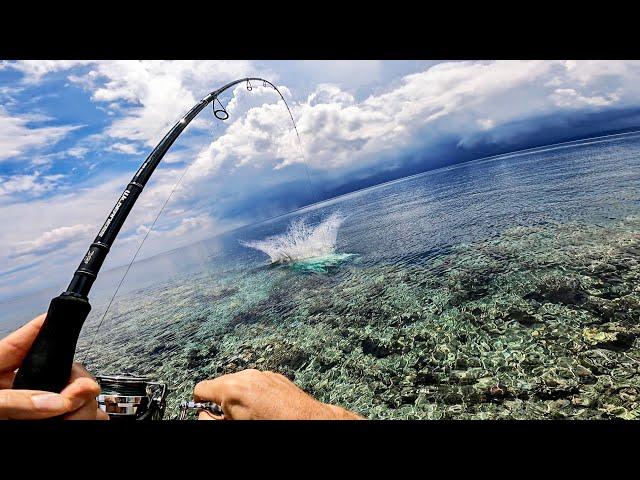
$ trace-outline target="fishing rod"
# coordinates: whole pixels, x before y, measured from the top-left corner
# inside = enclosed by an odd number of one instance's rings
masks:
[[[213,102],[213,114],[221,121],[229,118],[227,111],[218,98],[220,94],[237,85],[246,82],[247,90],[252,91],[251,81],[262,82],[265,87],[269,85],[280,95],[290,115],[299,141],[299,134],[287,102],[276,86],[267,80],[257,77],[248,77],[233,81],[208,94],[181,118],[156,146],[139,168],[117,201],[82,260],[65,292],[51,300],[45,321],[15,377],[13,388],[59,392],[67,385],[72,367],[76,346],[82,327],[91,309],[88,296],[103,263],[134,204],[161,160],[178,137],[195,117],[209,104]],[[144,378],[126,378],[122,376],[103,376],[107,381],[116,386],[119,393],[126,389],[137,398],[142,394],[141,386],[149,382]],[[163,399],[166,394],[166,387],[157,399]]]

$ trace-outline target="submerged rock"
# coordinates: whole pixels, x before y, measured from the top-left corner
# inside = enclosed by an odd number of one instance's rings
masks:
[[[507,319],[514,320],[521,324],[525,326],[531,326],[535,324],[541,322],[536,316],[529,312],[516,308],[512,308],[507,311]]]
[[[621,331],[602,330],[591,328],[587,328],[583,330],[583,335],[587,343],[598,348],[620,351],[627,350],[633,346],[636,335],[632,333]]]
[[[178,402],[190,397],[194,383],[201,379],[250,368],[279,371],[322,401],[341,404],[371,418],[529,418],[640,418],[640,275],[639,217],[598,228],[582,224],[561,224],[514,228],[486,241],[452,248],[419,264],[347,266],[335,273],[319,275],[272,267],[216,283],[208,276],[174,282],[127,298],[115,319],[108,317],[88,357],[90,370],[147,374],[170,382],[169,418],[176,414]],[[188,308],[161,301],[168,297],[190,300]],[[84,354],[85,338],[79,343],[79,355]],[[94,331],[88,321],[87,336]]]
[[[374,356],[377,358],[383,358],[390,355],[395,351],[392,347],[369,337],[367,337],[361,341],[361,347],[364,354],[369,354]]]
[[[545,302],[558,303],[568,305],[581,305],[587,300],[588,296],[581,290],[580,285],[574,278],[554,278],[549,281],[539,285],[537,291],[530,292],[523,296],[526,299],[531,299],[540,302]]]

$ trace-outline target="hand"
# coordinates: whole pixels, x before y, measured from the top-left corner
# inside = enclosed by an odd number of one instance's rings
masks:
[[[362,419],[358,415],[340,407],[323,403],[310,396],[281,374],[250,369],[236,373],[225,375],[212,380],[208,380],[198,383],[194,390],[194,399],[199,402],[211,401],[220,405],[224,413],[224,419],[307,419],[321,420]],[[200,420],[213,420],[221,419],[203,410],[199,415]]]
[[[60,394],[42,391],[26,390],[12,390],[11,386],[15,377],[15,372],[20,366],[41,328],[47,314],[42,314],[30,322],[0,341],[0,419],[40,419],[64,415],[65,419],[73,420],[86,419],[91,420],[102,419],[108,419],[108,415],[98,409],[95,397],[100,393],[100,388],[93,378],[82,366],[77,363],[73,365],[68,385],[63,390]]]

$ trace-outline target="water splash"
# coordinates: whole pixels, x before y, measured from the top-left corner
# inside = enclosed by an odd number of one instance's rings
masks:
[[[330,273],[334,271],[346,261],[357,255],[351,254],[343,254],[333,253],[327,255],[300,260],[293,263],[289,264],[292,270],[304,273],[314,273],[321,274]]]
[[[255,241],[239,242],[244,246],[264,252],[270,257],[272,263],[292,263],[307,259],[330,256],[334,256],[338,230],[345,218],[339,213],[333,213],[316,226],[309,226],[304,219],[298,219],[292,222],[286,233]]]

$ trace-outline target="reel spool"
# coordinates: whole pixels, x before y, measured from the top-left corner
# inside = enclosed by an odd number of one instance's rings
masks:
[[[168,391],[166,384],[153,381],[147,377],[139,377],[127,375],[100,375],[95,377],[101,388],[101,393],[97,398],[99,408],[108,414],[111,420],[161,420],[164,414],[166,406],[166,398]]]

